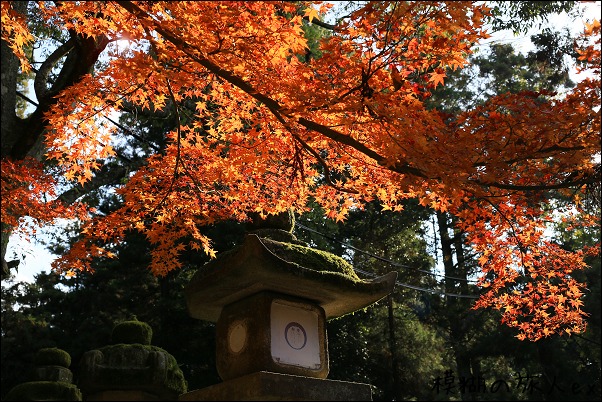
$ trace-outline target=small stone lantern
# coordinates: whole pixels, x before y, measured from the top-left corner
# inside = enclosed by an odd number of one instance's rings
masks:
[[[82,401],[82,394],[76,385],[72,384],[73,374],[69,368],[71,364],[71,357],[68,352],[58,348],[43,348],[36,353],[35,360],[36,367],[35,372],[35,381],[23,383],[11,389],[3,400],[11,401]]]
[[[80,365],[80,374],[79,385],[87,401],[135,401],[177,400],[179,394],[186,392],[187,386],[185,378],[174,357],[161,348],[151,345],[152,329],[148,324],[136,320],[120,322],[114,327],[111,337],[112,344],[84,353]]]
[[[218,373],[225,383],[182,396],[179,400],[203,400],[269,398],[298,398],[306,400],[329,400],[326,386],[338,385],[331,400],[372,400],[369,385],[326,380],[329,371],[326,321],[365,308],[389,294],[393,289],[397,273],[393,272],[373,280],[363,280],[357,277],[350,264],[338,256],[310,248],[292,235],[292,219],[286,217],[282,226],[260,227],[247,235],[241,245],[222,254],[199,269],[185,290],[189,312],[192,317],[216,323],[216,361]],[[302,386],[277,386],[284,381],[285,376],[294,376]],[[241,393],[245,387],[255,388],[255,393]],[[350,385],[365,386],[360,393]],[[347,384],[347,392],[341,392],[341,384]],[[320,391],[310,395],[313,388]]]

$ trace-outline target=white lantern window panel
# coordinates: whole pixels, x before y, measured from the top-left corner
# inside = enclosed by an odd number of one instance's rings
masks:
[[[320,350],[320,344],[318,320],[318,314],[316,311],[297,306],[288,305],[280,301],[274,300],[271,306],[271,354],[274,361],[281,364],[293,365],[316,370],[321,369]]]

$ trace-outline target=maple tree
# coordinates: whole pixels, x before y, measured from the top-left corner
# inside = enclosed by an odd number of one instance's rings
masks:
[[[180,267],[179,254],[188,248],[214,255],[210,240],[198,228],[222,219],[248,220],[251,213],[275,214],[291,208],[303,213],[310,199],[317,201],[331,219],[344,220],[350,210],[377,199],[384,209],[400,211],[405,199],[417,198],[422,205],[456,216],[458,225],[480,256],[482,296],[475,306],[501,309],[505,323],[518,329],[520,338],[535,340],[551,334],[581,332],[586,320],[580,308],[583,286],[570,275],[585,266],[584,256],[597,251],[590,248],[568,253],[546,238],[544,230],[553,219],[544,191],[561,190],[569,195],[600,182],[600,92],[600,22],[587,23],[579,53],[592,74],[563,97],[542,90],[500,95],[471,110],[452,115],[424,107],[431,90],[445,83],[446,71],[463,67],[473,45],[487,36],[482,24],[489,11],[485,5],[471,2],[368,2],[351,11],[335,26],[320,21],[318,17],[329,9],[329,4],[304,2],[38,2],[41,19],[67,33],[68,37],[35,71],[34,87],[39,104],[33,115],[23,120],[14,115],[14,103],[2,101],[2,236],[17,228],[21,217],[34,215],[40,222],[72,217],[86,219],[81,238],[54,266],[60,272],[70,273],[90,269],[90,258],[111,255],[109,244],[121,241],[130,230],[144,233],[154,246],[150,268],[158,276]],[[84,187],[103,173],[102,166],[116,157],[111,140],[118,136],[118,126],[104,124],[101,118],[131,105],[158,112],[169,104],[176,107],[177,129],[168,134],[166,150],[154,153],[118,187],[124,206],[107,215],[95,215],[79,203],[62,204],[54,195],[60,179]],[[16,2],[2,2],[2,54],[10,48],[23,73],[33,69],[25,48],[35,41]],[[309,47],[302,27],[309,22],[330,32],[319,41],[321,57],[305,57]],[[598,224],[597,218],[581,212],[577,197],[563,216],[576,226]],[[63,57],[71,68],[61,70],[53,83],[48,82],[50,72]],[[53,175],[45,174],[36,160],[50,161]],[[102,53],[108,61],[91,71]],[[127,49],[109,45],[118,41],[128,41]],[[183,107],[185,101],[195,104],[194,114]]]

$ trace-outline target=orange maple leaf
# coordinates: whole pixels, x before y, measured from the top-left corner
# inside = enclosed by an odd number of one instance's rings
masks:
[[[444,79],[446,76],[445,72],[440,72],[434,71],[436,72],[430,73],[430,75],[429,82],[433,82],[435,88],[438,84],[444,85]]]

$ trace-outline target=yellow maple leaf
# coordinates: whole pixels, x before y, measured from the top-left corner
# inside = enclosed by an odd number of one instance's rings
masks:
[[[305,12],[304,17],[307,17],[310,23],[312,22],[314,18],[317,19],[318,19],[318,11],[310,7],[310,8],[305,9]]]

